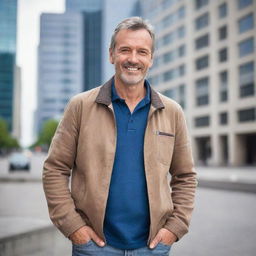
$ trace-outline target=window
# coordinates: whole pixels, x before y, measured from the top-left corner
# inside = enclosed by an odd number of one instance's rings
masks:
[[[210,125],[210,117],[208,116],[201,116],[203,117],[199,117],[195,118],[194,123],[195,123],[195,127],[205,127]]]
[[[247,15],[239,20],[238,23],[239,29],[239,33],[242,33],[247,31],[253,29],[254,25],[254,23],[253,14],[248,14],[250,15]]]
[[[196,39],[195,44],[196,49],[200,49],[208,46],[209,44],[209,35],[207,34],[205,35],[200,37]]]
[[[209,63],[209,56],[207,55],[205,56],[204,56],[200,58],[199,57],[196,61],[196,70],[200,70],[208,67]]]
[[[224,3],[223,4],[219,6],[219,18],[223,18],[227,16],[227,5],[228,4]]]
[[[241,9],[242,9],[252,4],[252,0],[237,0],[238,2],[238,8]]]
[[[244,122],[255,121],[256,119],[256,109],[254,108],[248,108],[250,109],[239,110],[238,113],[238,121],[240,122]]]
[[[209,94],[208,89],[209,79],[208,77],[204,77],[206,78],[198,79],[196,82],[196,104],[197,106],[208,105],[209,103]]]
[[[226,102],[228,99],[228,72],[226,71],[224,71],[219,74],[220,93],[220,102]]]
[[[183,45],[178,48],[178,53],[179,57],[183,57],[185,54],[185,45]]]
[[[226,25],[220,28],[219,29],[219,40],[222,40],[227,38],[227,32],[228,34],[227,30],[227,26]]]
[[[240,43],[239,44],[239,56],[242,57],[250,54],[253,53],[254,49],[254,39],[252,38],[248,38],[250,39],[245,40]]]
[[[219,62],[223,62],[227,61],[228,57],[228,53],[227,48],[224,48],[220,50],[219,53]]]
[[[208,4],[208,1],[210,0],[195,0],[195,8],[198,9],[202,8],[203,7]]]
[[[239,87],[240,93],[239,93],[241,98],[249,96],[253,96],[255,94],[254,81],[254,62],[249,62],[245,64],[240,66],[239,69]]]
[[[219,124],[224,125],[228,123],[228,113],[227,112],[223,112],[219,114]]]
[[[164,90],[163,93],[166,96],[171,98],[177,102],[184,108],[185,104],[185,86],[183,83],[182,85],[169,89]]]
[[[203,28],[208,26],[209,24],[209,13],[206,13],[198,17],[195,21],[195,29],[198,30],[202,29]]]

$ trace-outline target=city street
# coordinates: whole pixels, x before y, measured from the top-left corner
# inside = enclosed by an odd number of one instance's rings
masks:
[[[195,210],[193,215],[190,232],[180,241],[173,246],[170,255],[177,256],[232,256],[254,256],[256,249],[256,236],[255,232],[256,228],[255,216],[256,208],[256,197],[254,193],[247,193],[231,191],[216,190],[204,188],[198,188],[196,198]],[[29,220],[32,222],[36,220],[48,221],[48,214],[41,181],[25,182],[2,182],[0,184],[0,219],[11,218],[15,220]],[[41,170],[32,170],[33,175],[39,177]],[[10,229],[16,229],[16,224],[14,220],[11,225]],[[68,239],[63,241],[69,243]]]

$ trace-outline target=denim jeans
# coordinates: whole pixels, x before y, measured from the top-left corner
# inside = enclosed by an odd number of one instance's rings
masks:
[[[152,256],[168,256],[171,248],[171,246],[165,245],[161,243],[158,244],[154,249],[150,249],[147,247],[131,250],[125,250],[119,249],[106,245],[104,247],[100,247],[95,243],[91,240],[85,244],[77,245],[73,244],[72,252],[72,256]]]

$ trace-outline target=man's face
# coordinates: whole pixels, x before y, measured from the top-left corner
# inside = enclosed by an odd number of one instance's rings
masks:
[[[150,35],[147,30],[143,29],[132,31],[134,30],[124,29],[118,32],[116,36],[116,42],[114,50],[110,49],[110,62],[115,65],[115,69],[116,73],[115,76],[118,82],[120,82],[128,86],[138,84],[143,81],[146,75],[148,70],[152,65],[152,40]]]

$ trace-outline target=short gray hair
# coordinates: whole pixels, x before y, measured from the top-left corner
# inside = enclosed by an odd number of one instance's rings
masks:
[[[143,29],[147,30],[150,35],[152,39],[152,55],[155,49],[155,35],[153,26],[150,24],[148,20],[145,20],[140,17],[131,17],[129,18],[128,18],[119,23],[115,29],[111,39],[110,48],[110,49],[114,50],[116,43],[116,36],[119,31],[125,29],[133,30],[134,31],[138,30]]]

